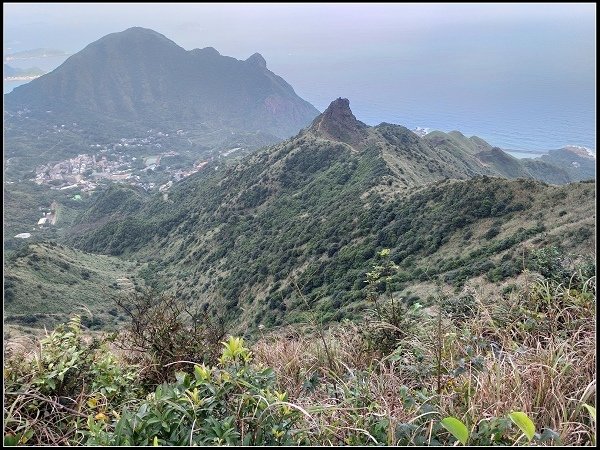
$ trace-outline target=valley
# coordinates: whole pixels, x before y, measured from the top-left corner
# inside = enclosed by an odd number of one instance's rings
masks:
[[[5,445],[163,446],[232,445],[330,446],[587,445],[595,444],[596,324],[596,153],[579,146],[565,146],[520,159],[476,136],[384,122],[371,127],[354,115],[349,98],[337,97],[321,113],[272,70],[259,52],[243,60],[223,55],[213,47],[186,49],[154,30],[137,26],[101,37],[67,59],[63,64],[4,95],[4,353]],[[8,62],[38,56],[69,56],[61,52],[39,49],[5,57]],[[344,68],[346,52],[331,59]],[[388,47],[372,52],[387,61]],[[390,90],[412,89],[392,81]],[[340,91],[349,79],[340,74]]]
[[[51,232],[58,241],[80,251],[109,255],[136,263],[143,283],[198,305],[215,317],[222,316],[233,329],[252,335],[261,327],[276,327],[302,322],[308,305],[319,312],[325,322],[359,318],[367,306],[364,290],[366,269],[374,263],[378,251],[387,248],[400,271],[390,279],[395,295],[413,297],[420,302],[431,302],[431,295],[414,297],[413,285],[434,287],[437,280],[458,290],[480,277],[498,284],[522,273],[524,256],[537,247],[569,248],[573,256],[591,258],[595,216],[593,205],[595,182],[584,182],[553,186],[533,179],[531,168],[551,179],[569,176],[550,163],[518,160],[475,137],[467,138],[458,132],[449,133],[433,132],[420,137],[400,125],[385,124],[370,128],[355,118],[346,99],[338,99],[295,137],[236,160],[227,158],[235,147],[195,164],[195,172],[183,177],[184,168],[173,170],[168,161],[178,152],[158,153],[169,133],[153,131],[144,139],[122,139],[110,146],[103,145],[95,156],[81,155],[62,164],[38,167],[35,181],[39,188],[52,184],[57,193],[82,193],[78,203],[71,197],[61,226]],[[130,157],[149,148],[155,153],[152,157]],[[104,187],[89,190],[90,179]],[[122,177],[123,187],[111,182]],[[520,178],[510,182],[497,176]]]

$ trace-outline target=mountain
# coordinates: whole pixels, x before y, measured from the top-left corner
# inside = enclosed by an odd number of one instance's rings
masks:
[[[457,155],[466,153],[476,160],[488,170],[489,174],[510,178],[531,178],[554,184],[563,184],[575,181],[581,181],[595,178],[594,170],[595,166],[593,159],[580,157],[569,152],[567,154],[572,159],[557,157],[564,154],[563,150],[553,151],[539,158],[516,158],[500,148],[492,146],[479,137],[473,136],[468,138],[458,131],[453,131],[449,133],[434,131],[426,135],[422,138],[431,145],[438,149],[445,149],[452,153]],[[573,159],[577,159],[576,165],[572,165]]]
[[[540,156],[541,161],[553,164],[564,168],[571,180],[577,180],[594,179],[596,175],[596,159],[594,154],[584,147],[572,146],[568,146],[563,148],[549,151],[547,155]]]
[[[340,98],[333,101],[323,114],[319,115],[312,123],[307,133],[327,139],[346,143],[356,148],[365,140],[368,134],[367,130],[369,127],[365,124],[357,120],[350,109],[348,100]]]
[[[46,73],[40,69],[36,67],[25,69],[15,68],[8,65],[4,63],[3,70],[4,79],[9,78],[21,77],[28,78],[38,77]]]
[[[126,121],[143,123],[149,128],[172,122],[181,128],[205,123],[213,128],[223,127],[247,131],[263,131],[282,138],[296,133],[319,113],[314,107],[296,95],[292,87],[268,69],[262,56],[256,54],[244,61],[220,55],[214,48],[198,49],[187,51],[157,32],[136,27],[103,37],[69,58],[58,68],[34,82],[17,88],[5,97],[6,109],[28,109],[33,112],[51,110],[57,115],[68,112],[70,116],[89,114]]]
[[[7,155],[11,162],[6,172],[19,178],[39,164],[67,159],[100,144],[114,145],[124,138],[144,139],[148,133],[160,131],[165,135],[170,135],[168,146],[187,149],[197,158],[206,157],[206,151],[240,147],[251,150],[263,145],[272,144],[297,133],[318,115],[319,111],[298,96],[290,85],[268,69],[264,57],[256,53],[244,61],[222,55],[212,47],[187,51],[156,31],[135,27],[103,37],[70,57],[55,70],[15,89],[4,97],[4,126]],[[143,156],[152,155],[154,150],[147,148]]]
[[[508,180],[499,178],[499,161],[504,161],[504,176],[528,175],[513,160],[479,139],[468,139],[456,133],[440,133],[425,140],[402,126],[387,124],[370,127],[354,118],[347,99],[337,99],[302,132],[286,141],[260,151],[229,167],[210,163],[206,169],[174,186],[167,194],[143,201],[136,212],[104,223],[97,213],[83,217],[69,240],[82,250],[127,257],[145,263],[144,276],[148,284],[171,291],[186,301],[195,302],[212,311],[227,311],[230,320],[239,326],[274,325],[301,320],[308,303],[332,321],[358,314],[364,304],[365,273],[381,248],[391,248],[391,257],[402,268],[394,284],[398,292],[412,284],[440,278],[447,282],[459,284],[472,277],[484,275],[497,280],[520,272],[522,246],[557,244],[582,251],[593,237],[594,219],[588,212],[593,209],[595,182],[553,186],[531,179]],[[106,199],[99,197],[93,211],[126,211],[132,195],[111,193],[109,206],[100,204]],[[481,157],[489,152],[489,164]]]

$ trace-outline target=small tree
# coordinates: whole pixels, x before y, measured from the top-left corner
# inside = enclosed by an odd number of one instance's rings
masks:
[[[411,306],[401,299],[394,299],[392,288],[393,276],[397,274],[399,267],[390,259],[390,249],[385,249],[377,254],[381,263],[373,266],[373,270],[367,273],[367,299],[373,306],[368,314],[363,336],[370,350],[374,350],[386,355],[394,351],[402,339],[411,335],[416,323],[416,319],[421,315],[421,306],[418,302]]]
[[[116,299],[116,303],[130,319],[130,324],[122,334],[122,338],[119,344],[121,348],[127,351],[126,357],[135,363],[140,364],[143,368],[142,376],[151,385],[158,384],[171,379],[175,370],[189,368],[189,362],[211,364],[215,362],[220,352],[220,343],[225,336],[223,321],[211,319],[205,311],[192,309],[184,302],[169,294],[159,294],[149,288],[141,291],[134,291]]]

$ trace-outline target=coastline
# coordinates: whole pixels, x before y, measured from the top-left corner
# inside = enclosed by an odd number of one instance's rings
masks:
[[[5,77],[4,76],[3,81],[30,81],[34,79],[38,78],[42,75],[39,75],[35,76],[23,76],[9,77]]]

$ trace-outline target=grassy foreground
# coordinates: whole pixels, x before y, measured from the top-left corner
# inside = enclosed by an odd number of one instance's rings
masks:
[[[249,345],[240,338],[223,339],[223,330],[194,312],[186,322],[175,298],[162,298],[155,302],[140,297],[123,303],[132,317],[132,326],[121,334],[99,339],[85,338],[78,317],[52,331],[30,354],[8,351],[4,369],[5,444],[64,445],[453,445],[458,442],[469,445],[595,445],[596,365],[595,276],[589,277],[580,269],[568,275],[557,269],[541,274],[526,270],[517,281],[494,295],[483,295],[467,287],[462,293],[449,295],[439,291],[434,305],[407,304],[387,292],[386,276],[395,269],[381,251],[382,262],[368,274],[371,309],[360,322],[344,322],[324,330],[315,314],[304,327],[287,328],[265,334]]]

